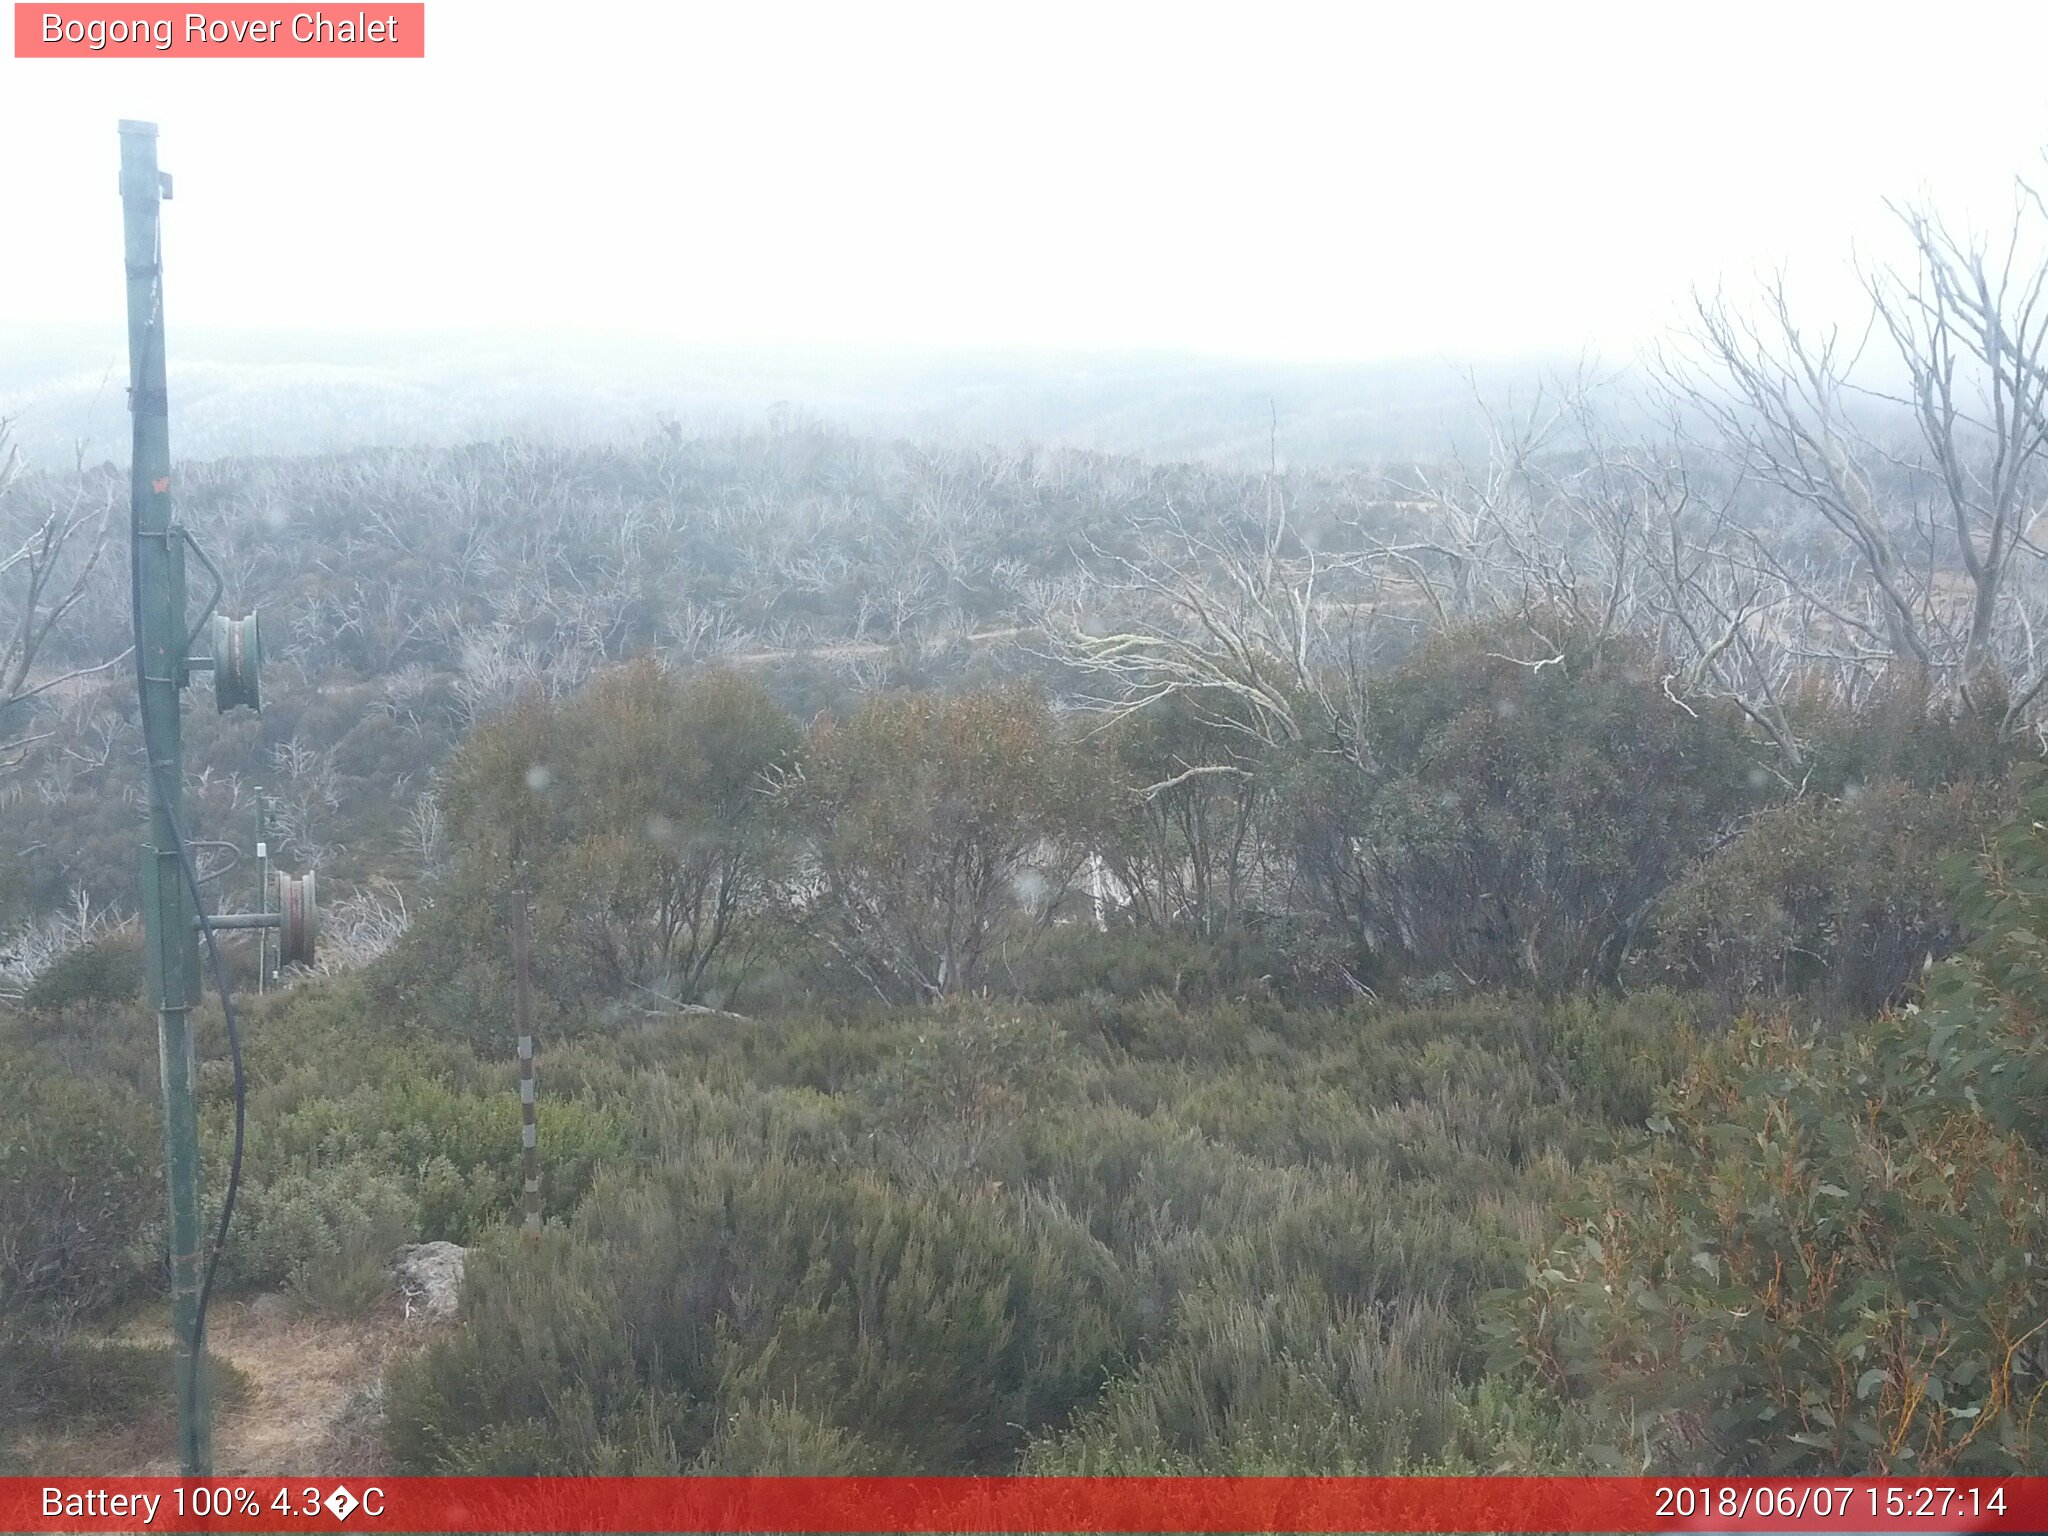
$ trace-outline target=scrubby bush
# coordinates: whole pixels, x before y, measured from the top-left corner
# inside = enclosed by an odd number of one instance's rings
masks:
[[[1997,710],[1973,711],[1934,699],[1925,678],[1916,679],[1902,668],[1852,707],[1819,690],[1804,691],[1791,705],[1792,723],[1807,743],[1807,758],[1799,767],[1805,793],[1837,799],[1890,781],[1925,791],[1961,785],[1998,783],[2015,767],[2039,756],[2021,737],[2000,731]]]
[[[0,1125],[0,1335],[27,1328],[54,1329],[144,1285],[160,1256],[137,1239],[162,1223],[161,1124],[149,1100],[121,1081],[60,1071],[19,1047],[0,1050],[0,1102],[10,1106]]]
[[[143,965],[139,934],[123,932],[67,951],[40,974],[23,997],[23,1009],[35,1014],[48,1015],[59,1013],[74,1005],[129,1002],[142,995]]]
[[[1206,1297],[1186,1308],[1177,1343],[1123,1379],[1069,1433],[1034,1450],[1033,1469],[1083,1475],[1208,1474],[1258,1475],[1309,1468],[1335,1475],[1387,1474],[1447,1450],[1456,1426],[1456,1382],[1445,1341],[1453,1326],[1438,1308],[1410,1303],[1363,1313],[1340,1314],[1313,1288],[1297,1287],[1281,1294]]]
[[[875,1129],[899,1164],[919,1179],[943,1184],[990,1176],[999,1159],[1015,1164],[1015,1140],[1027,1114],[1062,1097],[1064,1038],[1041,1018],[976,1008],[951,1010],[931,1020],[907,1048],[884,1065],[866,1087],[865,1097],[875,1106]]]
[[[1519,659],[1532,642],[1520,627],[1472,632],[1440,641],[1374,682],[1369,692],[1371,760],[1363,772],[1340,758],[1305,758],[1289,769],[1280,793],[1309,907],[1339,922],[1368,950],[1412,977],[1443,973],[1468,985],[1523,985],[1551,991],[1612,977],[1650,904],[1757,794],[1740,722],[1721,709],[1679,706],[1660,687],[1656,658],[1632,644],[1561,629],[1554,653]]]
[[[1539,1018],[1546,1052],[1582,1104],[1596,1108],[1609,1126],[1638,1131],[1654,1111],[1658,1096],[1684,1073],[1700,1048],[1704,1009],[1701,997],[1660,987],[1615,996],[1585,995],[1560,1001]]]
[[[556,892],[565,938],[579,950],[591,981],[613,996],[637,988],[683,1004],[700,1000],[721,952],[730,952],[744,916],[765,902],[783,865],[780,838],[768,815],[767,791],[794,760],[797,730],[758,684],[735,673],[716,671],[680,678],[644,661],[602,676],[562,710],[555,753],[539,767],[550,776],[545,793],[558,801],[567,844],[527,852],[545,893]]]
[[[154,1106],[160,1093],[160,1057],[157,1015],[138,997],[115,1003],[78,1004],[54,1013],[27,1012],[15,1017],[0,1015],[0,1032],[10,1053],[33,1058],[35,1069],[53,1076],[117,1082],[133,1090],[138,1098]],[[212,1011],[204,1003],[196,1013],[202,1059],[208,1054],[205,1042]]]
[[[1590,1469],[1579,1426],[1554,1401],[1462,1386],[1453,1367],[1459,1324],[1438,1305],[1410,1300],[1363,1312],[1334,1309],[1312,1288],[1275,1295],[1215,1296],[1190,1309],[1179,1343],[1123,1378],[1067,1432],[1035,1443],[1025,1465],[1035,1474],[1097,1476],[1222,1475],[1350,1475],[1522,1471],[1554,1475]]]
[[[1711,989],[1732,1009],[1751,999],[1805,998],[1835,1016],[1860,1016],[1901,998],[1928,962],[1946,957],[1963,935],[1944,863],[1981,842],[2009,798],[1991,786],[1964,784],[1922,791],[1892,780],[1839,799],[1806,798],[1761,812],[1734,840],[1691,871],[1660,904],[1645,966],[1685,985]]]
[[[855,1476],[874,1473],[881,1465],[881,1458],[859,1435],[789,1403],[748,1403],[721,1418],[690,1470],[717,1476]]]
[[[1000,1466],[1029,1432],[1057,1422],[1100,1387],[1134,1329],[1127,1291],[1111,1258],[1072,1220],[1042,1201],[1015,1204],[942,1190],[907,1195],[869,1174],[807,1166],[780,1156],[742,1158],[712,1143],[647,1178],[620,1176],[599,1185],[559,1241],[496,1244],[474,1257],[464,1330],[394,1374],[390,1397],[394,1449],[409,1468],[467,1472],[640,1470],[683,1465],[713,1444],[717,1424],[746,1408],[787,1402],[828,1426],[863,1437],[897,1470],[956,1471]]]
[[[1273,924],[1232,927],[1214,936],[1112,920],[1099,930],[1084,910],[1077,920],[1055,925],[1026,954],[1007,956],[991,973],[988,990],[1043,1003],[1087,997],[1130,998],[1157,993],[1183,1003],[1206,1004],[1236,994],[1273,992],[1310,1003],[1355,995],[1347,990],[1333,991],[1318,978],[1303,978],[1296,964],[1300,953],[1272,937]]]
[[[1974,1108],[1926,1102],[1925,1021],[1902,1016],[1889,1029],[1822,1044],[1783,1025],[1747,1027],[1716,1047],[1671,1099],[1651,1145],[1596,1177],[1565,1237],[1537,1267],[1506,1328],[1514,1350],[1560,1391],[1586,1393],[1644,1429],[1654,1465],[1669,1470],[1840,1473],[2013,1472],[2036,1464],[2042,1447],[2024,1403],[2042,1387],[2041,1362],[2026,1346],[2048,1303],[2048,1283],[2028,1257],[2048,1241],[2043,1162]]]
[[[250,1160],[254,1181],[321,1175],[339,1168],[374,1173],[400,1186],[416,1205],[420,1236],[466,1242],[492,1220],[508,1216],[519,1207],[521,1111],[510,1070],[505,1070],[494,1092],[457,1090],[429,1077],[361,1087],[335,1096],[310,1097],[278,1111]],[[547,1214],[568,1215],[603,1166],[627,1160],[643,1143],[621,1107],[599,1107],[589,1100],[558,1093],[543,1096],[537,1106],[538,1133],[546,1150],[543,1190]]]
[[[797,730],[757,683],[731,672],[709,671],[684,676],[644,660],[603,674],[566,701],[529,696],[477,728],[446,768],[444,796],[454,862],[431,907],[401,942],[380,983],[394,1006],[477,1042],[509,1016],[511,960],[506,932],[512,890],[529,891],[536,983],[558,1013],[599,998],[659,1009],[731,997],[765,928],[750,923],[779,888],[784,855],[767,791],[792,761]]]
[[[1582,1394],[1639,1426],[1654,1463],[1672,1469],[2006,1475],[2038,1467],[2044,1448],[2034,1407],[2048,1388],[2048,1352],[2039,1344],[2048,1280],[2038,1259],[2048,1241],[2048,1165],[2041,1128],[2048,1103],[2048,786],[2038,788],[1975,869],[1960,868],[1961,913],[1981,934],[1968,952],[1933,969],[1924,999],[1857,1030],[1817,1037],[1781,1020],[1749,1023],[1707,1050],[1670,1096],[1647,1143],[1596,1174],[1565,1233],[1499,1317],[1504,1357],[1529,1363],[1560,1392]]]
[[[782,802],[805,834],[812,895],[807,912],[841,961],[882,996],[910,1000],[978,990],[985,982],[1004,923],[1020,905],[1033,920],[1048,915],[1066,895],[1086,853],[1103,796],[1103,775],[1061,727],[1041,694],[1012,686],[946,698],[926,694],[877,696],[843,719],[823,717],[805,742],[801,778],[789,785]]]
[[[246,1285],[282,1286],[309,1308],[346,1314],[367,1309],[390,1290],[389,1265],[395,1249],[418,1236],[420,1200],[395,1180],[357,1165],[332,1165],[313,1173],[293,1174],[250,1188],[243,1197],[233,1243],[227,1251],[227,1280]]]
[[[1178,930],[1207,936],[1228,932],[1249,917],[1268,852],[1260,824],[1268,789],[1250,733],[1240,729],[1242,712],[1226,700],[1178,692],[1118,721],[1105,735],[1099,761],[1126,798],[1098,841],[1099,854],[1121,905],[1153,932]]]

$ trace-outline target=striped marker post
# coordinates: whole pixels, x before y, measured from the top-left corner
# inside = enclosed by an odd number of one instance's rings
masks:
[[[535,1056],[531,1003],[530,951],[527,892],[520,890],[513,892],[513,937],[515,972],[515,999],[522,1128],[522,1149],[524,1230],[536,1233],[542,1225],[537,1130]]]

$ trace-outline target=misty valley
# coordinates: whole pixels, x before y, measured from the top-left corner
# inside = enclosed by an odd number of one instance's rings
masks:
[[[1826,1518],[1913,1519],[1871,1479],[1967,1491],[1929,1530],[2032,1519],[2048,1426],[2048,183],[2015,92],[1962,87],[1982,55],[2038,57],[2017,9],[1957,55],[1926,17],[1608,18],[1284,5],[1252,22],[1119,6],[998,24],[972,7],[645,8],[600,62],[584,16],[435,0],[432,42],[392,35],[425,13],[192,11],[172,69],[104,13],[0,64],[10,226],[0,336],[0,1478],[50,1479],[48,1524],[418,1520],[409,1478],[838,1478],[1086,1478],[1588,1478],[1501,1484],[1500,1528],[1590,1529],[1627,1478],[1660,1476],[1671,1519],[1721,1520],[1737,1479],[1833,1480]],[[559,1516],[547,1483],[531,1512],[472,1528],[708,1529],[684,1515]]]

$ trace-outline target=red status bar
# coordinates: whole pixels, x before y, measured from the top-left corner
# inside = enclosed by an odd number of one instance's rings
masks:
[[[0,1478],[0,1532],[724,1532],[747,1533],[992,1532],[1216,1533],[1229,1532],[1483,1532],[2048,1531],[2048,1479],[1302,1478],[395,1478],[299,1479]]]

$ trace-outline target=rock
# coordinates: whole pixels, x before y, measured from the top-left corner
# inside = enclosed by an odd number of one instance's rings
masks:
[[[406,1246],[397,1251],[392,1267],[408,1316],[422,1314],[431,1319],[451,1319],[457,1314],[468,1249],[444,1240]]]

